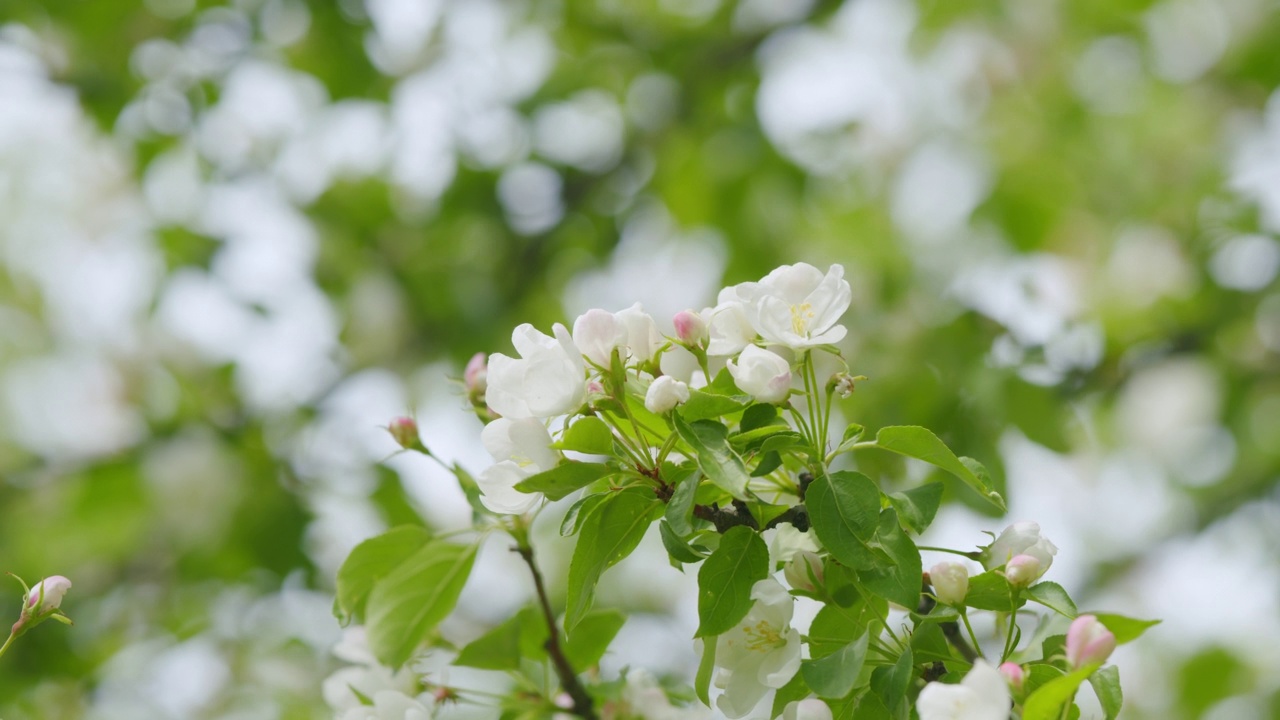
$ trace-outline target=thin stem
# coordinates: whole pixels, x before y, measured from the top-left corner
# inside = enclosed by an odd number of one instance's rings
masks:
[[[533,577],[537,596],[549,633],[545,646],[554,666],[562,687],[572,700],[573,704],[572,712],[586,720],[597,720],[592,699],[580,682],[561,647],[559,633],[545,588],[542,576],[534,561],[532,546],[522,542],[516,549],[529,568]]]
[[[12,643],[16,636],[12,631],[2,646],[0,646],[0,657],[2,657]]]
[[[960,612],[963,622],[976,653],[980,656],[982,656],[981,647],[976,637],[976,635],[972,627],[965,608],[960,608]]]
[[[959,555],[973,560],[977,560],[980,553],[976,552],[967,552],[941,547],[919,545],[916,549],[923,550],[941,552]]]
[[[1016,627],[1016,617],[1017,611],[1016,609],[1009,613],[1010,619],[1004,649],[1001,658],[1001,663],[1004,663],[1012,653],[1014,649],[1014,634]]]

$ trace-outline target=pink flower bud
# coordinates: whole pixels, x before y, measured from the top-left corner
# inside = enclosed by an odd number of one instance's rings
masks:
[[[673,322],[677,338],[686,345],[693,346],[704,346],[708,338],[708,325],[699,314],[691,310],[684,310],[674,315]]]
[[[414,449],[420,446],[419,430],[415,420],[409,417],[399,417],[392,420],[387,429],[395,441],[404,449]]]
[[[998,670],[1006,677],[1010,686],[1016,690],[1021,690],[1025,677],[1025,672],[1021,665],[1011,662],[1006,662],[999,666]]]
[[[52,576],[43,580],[32,587],[28,596],[27,609],[34,613],[41,613],[50,612],[59,608],[63,598],[72,585],[71,581],[63,576]]]
[[[1042,575],[1041,563],[1037,558],[1031,555],[1024,554],[1015,556],[1007,563],[1004,574],[1009,583],[1015,587],[1024,587],[1028,586]]]
[[[962,605],[967,594],[969,583],[969,573],[967,567],[960,563],[954,562],[941,562],[930,568],[929,575],[938,601],[946,605],[957,606]]]
[[[487,388],[487,359],[485,353],[478,351],[468,362],[464,371],[464,382],[468,395],[473,401],[483,396]]]
[[[1069,665],[1074,669],[1090,664],[1105,662],[1113,652],[1117,644],[1115,636],[1093,615],[1081,615],[1072,622],[1066,637],[1066,654]]]

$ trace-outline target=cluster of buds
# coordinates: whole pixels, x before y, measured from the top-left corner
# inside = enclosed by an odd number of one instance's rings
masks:
[[[68,578],[61,576],[54,576],[46,578],[30,589],[26,589],[26,583],[15,576],[26,590],[21,614],[18,620],[11,628],[11,635],[17,637],[41,622],[50,618],[70,625],[72,621],[59,611],[62,600],[73,584]]]

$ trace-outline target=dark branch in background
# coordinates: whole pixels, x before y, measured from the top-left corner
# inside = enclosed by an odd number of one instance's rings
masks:
[[[597,720],[593,702],[564,653],[560,643],[560,636],[544,585],[543,579],[534,561],[532,548],[522,545],[514,549],[527,564],[533,577],[537,596],[549,633],[545,647],[554,666],[561,685],[573,702],[572,712],[586,720]]]
[[[968,643],[962,635],[959,623],[951,621],[938,623],[942,632],[948,641],[967,662],[973,663],[979,656],[976,650],[970,647]],[[926,579],[923,583],[920,601],[915,612],[920,615],[928,615],[937,604],[935,598],[930,594],[931,586]]]

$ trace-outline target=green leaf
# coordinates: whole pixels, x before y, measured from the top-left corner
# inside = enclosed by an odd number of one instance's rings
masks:
[[[578,533],[583,523],[597,507],[601,503],[608,497],[608,493],[597,493],[583,496],[572,505],[562,520],[560,530],[561,537],[566,537]]]
[[[892,666],[882,666],[875,669],[870,678],[870,689],[883,700],[887,709],[892,712],[905,702],[907,690],[914,673],[913,656],[909,646]]]
[[[910,644],[916,662],[922,663],[938,661],[951,662],[957,658],[938,623],[930,623],[916,627],[911,636]]]
[[[841,441],[832,453],[832,457],[853,450],[855,445],[864,433],[865,429],[861,424],[853,423],[846,427]]]
[[[1097,664],[1089,665],[1050,681],[1044,684],[1030,694],[1024,706],[1023,720],[1056,720],[1060,717],[1063,707],[1072,702],[1079,687],[1097,668]]]
[[[757,532],[745,526],[736,526],[725,532],[718,548],[706,559],[698,573],[699,596],[698,601],[699,626],[694,637],[705,637],[718,635],[732,628],[745,617],[752,606],[751,591],[755,583],[766,578],[769,574],[767,546]]]
[[[1091,613],[1109,630],[1115,635],[1117,644],[1125,644],[1138,638],[1149,628],[1161,623],[1161,620],[1143,620],[1110,613]]]
[[[1028,695],[1032,694],[1040,687],[1049,682],[1065,675],[1063,670],[1051,664],[1043,662],[1025,664],[1026,673],[1023,689]]]
[[[546,656],[544,646],[548,636],[547,627],[538,608],[526,607],[504,622],[462,648],[453,665],[491,670],[519,670],[522,657],[537,661]],[[529,653],[531,649],[535,651],[533,655]]]
[[[1064,589],[1056,583],[1046,581],[1027,588],[1024,593],[1027,598],[1052,609],[1068,618],[1074,619],[1078,613],[1076,606]]]
[[[778,407],[770,403],[754,403],[745,410],[739,423],[739,432],[745,432],[772,424],[778,415]]]
[[[881,512],[879,526],[869,545],[886,554],[892,561],[888,564],[879,564],[871,569],[859,572],[859,578],[866,589],[879,596],[907,608],[915,608],[919,603],[922,587],[922,564],[920,554],[914,543],[901,527],[895,510],[891,508]]]
[[[565,461],[554,468],[528,477],[515,485],[515,489],[527,493],[542,493],[552,500],[558,500],[615,471],[605,464],[573,461]]]
[[[762,455],[756,467],[750,473],[751,477],[762,477],[767,475],[775,470],[782,465],[782,459],[780,453],[773,451]]]
[[[848,607],[832,604],[823,605],[814,618],[806,638],[812,658],[821,658],[835,652],[860,636],[866,633],[872,624],[878,622],[876,610],[886,611],[885,602],[879,598],[860,598]]]
[[[691,516],[699,483],[702,477],[701,473],[692,469],[677,481],[672,496],[667,504],[665,515],[667,522],[671,524],[671,529],[680,537],[686,536],[692,532]]]
[[[720,370],[710,383],[701,390],[704,392],[717,395],[726,395],[732,396],[744,394],[737,386],[732,376],[727,367]]]
[[[1112,665],[1101,668],[1088,679],[1105,713],[1105,720],[1116,720],[1123,705],[1123,695],[1119,678],[1119,672],[1117,666]]]
[[[610,427],[602,419],[592,416],[588,416],[580,419],[567,428],[560,442],[554,445],[557,449],[599,455],[607,455],[612,453],[614,439]]]
[[[716,638],[708,638],[699,642],[702,646],[703,650],[695,678],[695,692],[699,700],[706,706],[711,707],[709,692],[710,685],[714,669],[717,646]]]
[[[1017,596],[1014,589],[999,571],[988,571],[970,578],[969,589],[965,599],[965,604],[970,607],[978,609],[1005,612],[1013,611],[1025,604],[1025,600]]]
[[[786,685],[776,691],[771,708],[770,719],[776,718],[782,714],[788,704],[804,699],[811,693],[810,689],[805,683],[802,673],[797,672]]]
[[[746,448],[755,443],[781,435],[788,437],[788,443],[792,437],[797,438],[801,437],[785,425],[780,424],[776,425],[770,425],[735,434],[729,436],[728,441],[736,448],[741,449]]]
[[[669,555],[675,560],[682,563],[697,563],[705,559],[679,536],[674,531],[667,520],[663,519],[659,522],[660,536]]]
[[[906,527],[918,535],[924,532],[932,522],[940,505],[943,492],[943,484],[934,482],[925,484],[904,492],[894,493],[888,496],[891,505],[897,510],[901,520]]]
[[[377,581],[386,576],[431,540],[431,534],[423,528],[416,526],[401,526],[361,543],[354,548],[337,573],[337,586],[336,597],[338,605],[347,615],[363,618],[367,597]]]
[[[873,568],[880,558],[868,544],[878,527],[880,504],[880,492],[869,478],[857,472],[841,471],[816,478],[806,491],[806,503],[812,526],[823,546],[841,563],[859,570]]]
[[[805,440],[799,433],[793,432],[784,432],[770,435],[756,450],[759,454],[766,454],[772,452],[781,452],[805,447]]]
[[[460,464],[456,463],[451,467],[451,471],[457,479],[466,499],[471,508],[475,517],[482,517],[492,515],[492,511],[485,507],[481,498],[482,494],[474,478]]]
[[[697,390],[690,390],[690,399],[679,406],[679,414],[687,422],[691,423],[695,421],[715,418],[742,410],[750,403],[750,397],[740,398],[727,395],[714,394]]]
[[[843,698],[851,692],[858,679],[866,658],[869,639],[869,632],[831,654],[819,659],[802,660],[801,671],[806,683],[818,697],[836,699]]]
[[[594,610],[586,614],[579,623],[572,637],[567,638],[564,647],[564,652],[571,666],[579,673],[597,665],[607,650],[609,645],[625,623],[627,617],[618,610],[607,610]]]
[[[929,463],[954,474],[982,496],[1001,510],[1005,509],[1004,500],[993,488],[984,468],[981,474],[975,473],[975,461],[963,462],[930,430],[917,426],[893,426],[883,428],[877,433],[876,443],[878,447]]]
[[[435,540],[421,548],[375,584],[368,597],[366,620],[369,644],[375,655],[384,664],[397,669],[406,662],[416,649],[454,607],[473,566],[477,550],[476,546],[461,546]]]
[[[614,492],[584,522],[570,563],[564,624],[567,633],[571,634],[593,604],[596,584],[604,571],[631,553],[640,542],[651,521],[651,514],[662,503],[648,492],[639,490]]]
[[[670,417],[679,436],[693,448],[699,466],[705,476],[736,499],[747,500],[747,485],[749,478],[742,460],[727,442],[727,428],[718,422],[703,420],[689,423],[674,414]]]

